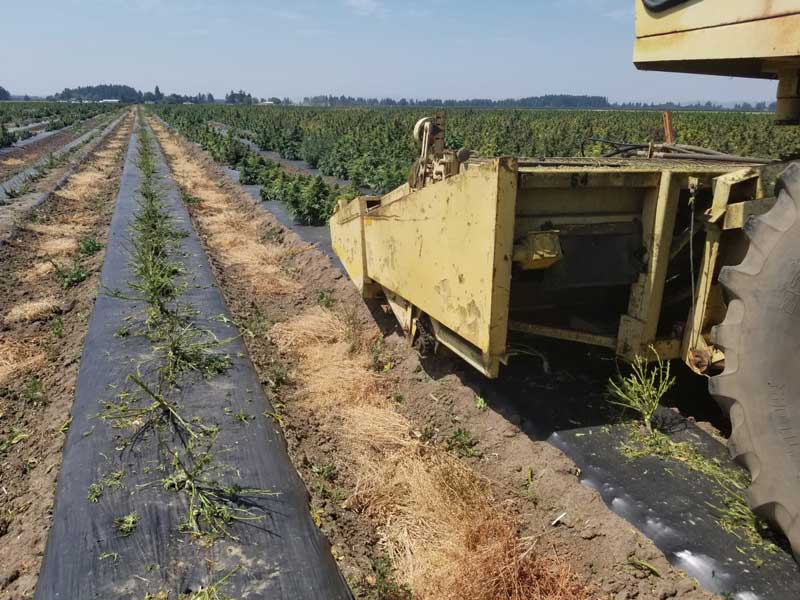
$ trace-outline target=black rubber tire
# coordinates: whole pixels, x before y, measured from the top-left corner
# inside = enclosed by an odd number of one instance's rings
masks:
[[[776,187],[777,203],[770,211],[759,217],[749,219],[744,229],[751,244],[742,264],[723,268],[719,280],[729,295],[728,312],[723,322],[713,330],[713,341],[725,352],[725,370],[710,379],[709,390],[724,410],[729,412],[732,425],[729,447],[733,457],[749,469],[753,481],[747,493],[750,504],[756,514],[782,530],[789,539],[796,559],[800,559],[800,165],[794,163],[782,175]]]

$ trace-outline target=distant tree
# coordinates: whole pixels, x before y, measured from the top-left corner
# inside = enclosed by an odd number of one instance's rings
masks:
[[[156,102],[160,102],[163,98],[164,96],[162,92],[160,90],[158,85],[156,85],[154,91],[153,95]]]
[[[93,86],[83,86],[72,89],[66,88],[60,93],[53,96],[54,100],[74,100],[97,101],[105,99],[116,99],[123,102],[134,103],[139,101],[139,91],[127,85],[109,84],[102,84]]]
[[[248,104],[248,105],[253,103],[253,98],[251,94],[244,91],[240,89],[237,93],[232,90],[226,95],[225,99],[226,103],[231,104]]]
[[[207,95],[207,101],[209,104],[213,104],[215,101],[215,99],[212,93],[209,92]]]
[[[5,101],[10,100],[10,94],[6,89],[1,86],[0,87],[0,101]]]
[[[30,101],[30,96],[27,94],[25,94],[23,98],[24,101]]]

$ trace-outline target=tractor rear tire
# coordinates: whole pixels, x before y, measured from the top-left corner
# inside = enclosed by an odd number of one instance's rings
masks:
[[[777,203],[767,214],[747,220],[745,231],[751,243],[742,264],[722,268],[719,280],[729,296],[728,311],[724,321],[713,330],[713,342],[725,352],[725,367],[722,373],[709,379],[709,389],[723,409],[729,412],[732,428],[729,446],[732,456],[750,471],[753,480],[746,494],[755,514],[781,529],[789,540],[796,559],[800,560],[800,163],[795,163],[783,173],[776,186]]]

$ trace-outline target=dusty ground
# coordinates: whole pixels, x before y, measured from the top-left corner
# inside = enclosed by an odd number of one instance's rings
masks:
[[[0,181],[4,181],[34,164],[34,163],[66,145],[96,125],[100,118],[96,116],[78,127],[71,127],[47,137],[44,139],[15,150],[7,154],[0,156]]]
[[[121,173],[122,161],[134,121],[130,115],[120,127],[94,150],[93,155],[60,191],[20,224],[8,242],[0,246],[0,600],[18,600],[32,597],[50,523],[53,498],[74,389],[87,323],[95,299],[104,252],[95,246],[95,253],[88,251],[87,240],[105,242]],[[62,269],[72,269],[78,259],[86,278],[65,290],[57,281],[55,263]]]
[[[313,510],[358,598],[367,598],[435,598],[713,598],[672,567],[650,541],[606,508],[597,492],[579,483],[575,465],[552,445],[522,435],[516,418],[479,406],[475,394],[452,370],[433,373],[391,328],[381,306],[365,306],[350,283],[322,253],[304,243],[262,210],[202,152],[153,122],[178,184],[195,200],[189,207],[229,307],[243,329],[251,358],[280,412],[273,417],[283,426],[293,460],[312,494]],[[630,565],[632,557],[654,566],[660,577]]]

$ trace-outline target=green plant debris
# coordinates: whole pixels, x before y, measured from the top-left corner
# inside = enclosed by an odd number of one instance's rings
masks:
[[[264,412],[263,414],[267,417],[271,418],[278,426],[279,428],[284,429],[286,424],[284,418],[279,414],[275,412]]]
[[[324,465],[314,465],[312,468],[312,472],[328,482],[333,482],[336,478],[338,474],[337,467],[333,464],[328,464]]]
[[[246,424],[255,417],[249,414],[242,410],[236,412],[235,413],[231,407],[225,407],[223,410],[224,414],[230,417],[236,421],[241,422]]]
[[[103,248],[102,244],[98,242],[94,236],[83,237],[79,242],[79,249],[81,253],[86,256],[90,256],[95,254]]]
[[[142,472],[156,474],[153,480],[136,488],[155,487],[165,493],[181,495],[185,513],[179,528],[201,544],[209,545],[219,538],[237,540],[233,527],[236,523],[264,519],[257,499],[276,494],[265,490],[244,487],[227,479],[238,477],[238,472],[217,459],[231,448],[214,449],[220,425],[192,415],[182,393],[187,377],[198,375],[210,379],[224,372],[231,365],[231,357],[218,349],[230,340],[220,340],[210,331],[195,325],[193,319],[198,313],[181,299],[189,285],[183,280],[184,267],[177,261],[182,252],[179,241],[186,235],[175,224],[162,199],[151,136],[144,127],[140,131],[138,164],[142,175],[139,191],[139,206],[130,229],[129,296],[118,291],[109,292],[114,298],[138,302],[136,311],[116,332],[117,337],[137,335],[150,342],[153,353],[115,390],[113,399],[102,399],[99,417],[119,432],[115,438],[115,448],[120,452],[142,443],[158,444],[160,455],[171,459],[146,465]],[[96,501],[100,495],[123,486],[124,470],[115,470],[108,473],[88,490],[89,501]],[[114,526],[122,536],[131,535],[138,524],[136,512],[115,519]],[[223,598],[219,590],[232,572],[215,583],[187,598]],[[230,407],[224,412],[239,422],[249,422],[253,417],[243,411],[234,412]]]
[[[4,439],[0,438],[0,454],[7,452],[12,447],[29,438],[30,434],[25,430],[21,428],[13,428],[11,434]]]
[[[64,321],[61,316],[57,316],[51,320],[50,325],[50,330],[52,335],[57,338],[61,338],[63,336],[64,326]]]
[[[652,419],[663,397],[674,384],[676,379],[670,374],[670,366],[669,361],[663,361],[651,345],[650,350],[657,358],[655,365],[649,366],[647,358],[640,356],[636,356],[631,366],[631,372],[627,375],[618,374],[616,378],[609,380],[607,389],[610,396],[609,403],[632,410],[639,414],[648,432],[652,432]]]
[[[273,324],[266,317],[258,306],[254,306],[254,314],[241,324],[242,328],[247,331],[251,338],[257,335],[262,335],[266,333]]]
[[[89,485],[87,492],[87,498],[90,502],[95,503],[99,502],[99,500],[103,493],[103,486],[98,483],[93,483]]]
[[[488,406],[486,400],[480,396],[475,395],[475,404],[476,408],[480,411],[482,411],[486,410]]]
[[[201,203],[200,198],[184,192],[181,192],[182,199],[185,204],[190,205],[196,205]]]
[[[273,242],[279,244],[284,244],[284,231],[281,227],[277,226],[269,226],[266,230],[262,236],[262,241],[269,242]]]
[[[123,484],[122,480],[125,474],[124,470],[117,470],[109,473],[103,478],[102,483],[103,486],[108,489],[114,489],[121,488]]]
[[[33,190],[32,180],[28,177],[24,182],[15,188],[3,188],[5,194],[8,199],[15,199],[23,196]]]
[[[278,494],[260,489],[244,489],[237,485],[225,486],[216,481],[209,473],[213,468],[212,455],[209,451],[197,453],[190,452],[191,465],[184,463],[177,453],[174,454],[170,474],[160,481],[165,490],[184,493],[188,499],[186,516],[181,526],[181,530],[211,540],[224,537],[235,541],[239,539],[230,531],[230,525],[235,522],[258,520],[264,518],[254,513],[250,507],[255,499]]]
[[[331,309],[336,305],[336,300],[332,297],[330,292],[326,291],[321,291],[318,296],[317,300],[319,305],[327,309]]]
[[[54,266],[54,277],[56,281],[62,289],[68,289],[74,287],[88,278],[89,272],[83,266],[79,257],[76,256],[73,260],[71,265],[63,266],[52,260],[48,261]]]
[[[288,372],[284,365],[278,364],[273,364],[270,368],[265,378],[270,387],[277,388],[284,384],[288,381]]]
[[[477,441],[473,438],[469,432],[462,428],[457,428],[446,441],[446,450],[453,452],[460,457],[467,458],[479,456],[481,454],[475,448]]]
[[[723,465],[720,460],[706,457],[688,442],[675,442],[662,432],[656,431],[648,435],[643,434],[637,430],[632,430],[627,440],[620,447],[621,454],[629,459],[637,459],[650,456],[654,456],[667,460],[675,460],[685,465],[689,470],[704,475],[717,485],[716,495],[718,499],[715,503],[710,502],[706,503],[719,514],[718,522],[722,529],[755,547],[764,547],[768,552],[776,549],[773,543],[765,540],[762,535],[768,531],[768,526],[756,516],[748,506],[744,493],[750,482],[749,475],[743,470]]]
[[[183,417],[177,405],[169,401],[163,394],[146,382],[139,373],[129,375],[129,380],[138,386],[140,393],[131,393],[121,394],[122,398],[118,397],[118,402],[106,402],[100,417],[105,420],[117,422],[120,426],[125,427],[135,423],[138,427],[137,437],[142,432],[156,427],[161,423],[168,423],[178,432],[192,439],[196,439],[203,435],[214,435],[218,429],[200,423],[196,423]],[[141,405],[142,398],[151,401],[147,404]]]
[[[311,510],[311,516],[313,521],[318,528],[321,528],[322,524],[322,519],[324,515],[324,509],[320,507],[313,507]]]
[[[231,597],[223,594],[222,589],[233,575],[240,570],[241,567],[237,566],[221,578],[208,586],[208,587],[194,593],[186,599],[189,600],[235,600]]]
[[[381,557],[372,560],[372,575],[362,578],[355,586],[356,597],[366,600],[412,600],[413,596],[409,586],[397,582],[395,570],[389,558]]]
[[[536,488],[536,479],[532,467],[528,467],[526,479],[523,485],[523,496],[534,504],[538,504],[539,500],[539,495]]]
[[[34,377],[25,384],[19,395],[20,400],[24,405],[40,406],[45,403],[45,393],[43,384],[41,380],[35,377]]]
[[[191,324],[182,324],[177,321],[170,321],[165,323],[159,335],[159,339],[154,345],[154,349],[165,358],[162,374],[167,381],[176,382],[178,377],[184,372],[197,372],[207,379],[223,373],[228,369],[231,363],[231,357],[227,354],[219,354],[212,350],[229,340],[220,341],[210,331],[199,329]]]
[[[136,530],[139,520],[139,516],[135,513],[132,513],[116,518],[114,522],[114,527],[122,537],[128,537]]]
[[[100,561],[110,560],[114,563],[117,563],[119,560],[119,554],[116,552],[104,552],[98,556]]]
[[[653,575],[660,578],[661,574],[656,567],[647,562],[632,557],[628,559],[628,563],[632,566],[648,574]]]

